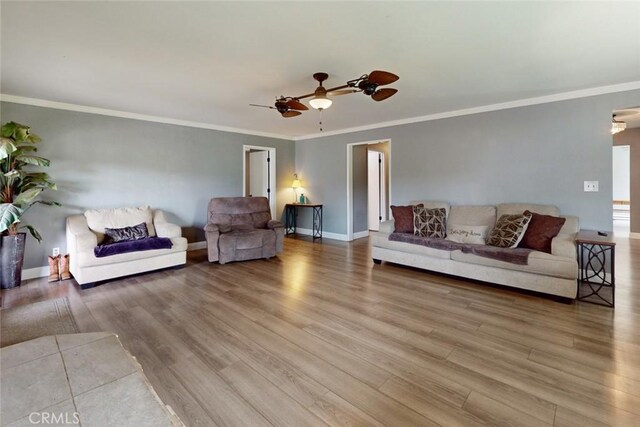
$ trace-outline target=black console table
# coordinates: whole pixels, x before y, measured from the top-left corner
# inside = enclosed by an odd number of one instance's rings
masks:
[[[583,301],[610,307],[614,307],[615,301],[615,243],[609,235],[601,235],[594,231],[581,230],[577,235],[576,239],[579,273],[577,299]]]
[[[313,213],[312,238],[315,239],[322,239],[322,228],[323,208],[323,204],[306,204],[298,203],[294,204],[285,204],[285,235],[296,234],[298,208],[311,208]]]

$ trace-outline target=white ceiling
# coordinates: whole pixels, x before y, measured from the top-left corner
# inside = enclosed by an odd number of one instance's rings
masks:
[[[400,93],[379,104],[359,93],[335,98],[334,105],[323,113],[324,130],[329,131],[619,83],[640,81],[640,2],[442,2],[288,2],[284,3],[266,2],[1,2],[1,93],[292,136],[318,133],[319,112],[311,110],[296,118],[283,119],[273,110],[249,107],[248,103],[271,104],[279,94],[291,96],[312,92],[317,83],[310,76],[319,70],[329,73],[328,86],[334,86],[378,68],[398,74],[401,79],[393,85]]]

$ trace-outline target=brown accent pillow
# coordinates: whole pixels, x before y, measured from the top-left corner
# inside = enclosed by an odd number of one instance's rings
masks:
[[[395,232],[400,233],[414,233],[413,205],[405,206],[391,206],[392,213],[395,223]],[[423,206],[423,204],[419,204],[416,206]]]
[[[542,252],[551,253],[551,240],[558,235],[566,220],[565,218],[551,216],[538,214],[527,210],[524,214],[531,214],[532,218],[525,233],[523,238],[519,244],[519,247],[534,249]]]

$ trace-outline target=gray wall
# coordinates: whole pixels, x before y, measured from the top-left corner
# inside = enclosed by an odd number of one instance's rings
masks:
[[[612,138],[609,132],[612,110],[640,104],[640,90],[624,92],[405,125],[299,141],[295,142],[296,169],[306,177],[308,196],[316,202],[324,204],[324,231],[346,234],[346,143],[391,139],[391,204],[402,204],[414,199],[441,199],[456,204],[493,204],[503,202],[531,202],[557,205],[563,213],[579,215],[582,228],[612,230]],[[596,193],[583,193],[584,180],[599,180],[601,190]]]
[[[148,205],[167,211],[171,220],[184,227],[184,234],[191,241],[205,240],[201,231],[206,221],[206,206],[212,196],[241,196],[243,177],[242,168],[243,144],[276,147],[278,214],[282,213],[284,203],[289,200],[291,178],[294,171],[294,145],[292,141],[119,118],[2,102],[0,106],[1,122],[14,121],[31,126],[33,131],[43,138],[39,154],[52,161],[48,171],[58,185],[59,190],[46,195],[64,204],[61,208],[35,206],[25,217],[25,222],[32,224],[42,233],[44,239],[41,244],[28,237],[24,268],[31,268],[46,265],[46,257],[54,246],[65,250],[65,216],[81,213],[88,208],[99,208]]]
[[[636,233],[640,233],[640,128],[632,128],[619,133],[613,136],[614,145],[630,145],[630,151],[630,208],[631,218],[630,227],[630,231]]]

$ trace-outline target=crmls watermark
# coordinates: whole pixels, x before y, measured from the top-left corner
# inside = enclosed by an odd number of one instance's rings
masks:
[[[32,412],[28,417],[31,424],[38,425],[78,425],[80,421],[79,413],[75,412],[62,412],[58,413],[54,412],[48,412]]]

